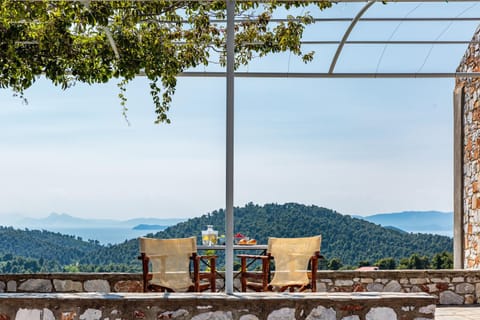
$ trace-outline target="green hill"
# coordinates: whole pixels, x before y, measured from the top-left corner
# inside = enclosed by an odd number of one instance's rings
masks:
[[[450,237],[428,234],[414,234],[387,228],[324,208],[291,203],[281,204],[269,204],[262,206],[251,204],[235,209],[235,233],[239,232],[256,239],[260,243],[266,243],[269,236],[282,237],[298,237],[322,234],[321,253],[329,260],[339,258],[343,264],[355,266],[366,261],[373,263],[380,259],[390,257],[398,261],[403,258],[407,258],[414,254],[431,257],[442,252],[452,252],[453,242]],[[79,237],[68,236],[42,230],[20,230],[9,227],[0,227],[0,273],[46,272],[69,271],[119,271],[123,272],[140,271],[138,241],[134,239],[120,244],[104,246],[93,240],[83,241]],[[150,236],[162,238],[187,237],[195,235],[200,242],[201,231],[208,225],[213,225],[220,234],[224,234],[225,214],[224,210],[217,210],[177,224]],[[219,265],[223,264],[220,251]]]
[[[251,204],[234,209],[235,221],[234,231],[242,233],[258,240],[258,243],[266,243],[268,236],[281,237],[298,237],[322,234],[322,254],[328,259],[335,257],[340,258],[343,264],[356,265],[361,261],[367,261],[374,262],[382,258],[391,257],[397,259],[406,258],[415,253],[422,255],[431,256],[444,251],[452,252],[453,242],[451,238],[439,235],[406,233],[384,228],[378,225],[363,220],[340,214],[334,211],[316,206],[309,206],[293,203],[281,204],[269,204],[262,206]],[[200,242],[201,231],[205,229],[207,225],[213,225],[220,235],[224,233],[225,218],[225,210],[218,210],[177,224],[157,233],[151,236],[163,238],[185,237],[195,235]],[[83,262],[103,264],[114,263],[137,264],[138,245],[136,240],[132,240],[116,245],[102,248],[96,252],[85,256]]]
[[[0,273],[47,272],[64,271],[64,266],[75,263],[84,257],[85,255],[92,254],[103,247],[98,242],[92,241],[83,241],[73,236],[69,236],[43,230],[21,230],[10,227],[0,227]]]

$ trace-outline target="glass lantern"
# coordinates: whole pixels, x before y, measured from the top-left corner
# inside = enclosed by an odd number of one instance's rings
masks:
[[[212,246],[216,244],[217,244],[218,235],[218,231],[217,231],[213,229],[213,225],[207,225],[207,230],[203,230],[202,233],[202,243],[203,245]]]

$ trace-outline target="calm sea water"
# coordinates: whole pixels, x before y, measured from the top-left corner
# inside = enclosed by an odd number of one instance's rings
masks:
[[[115,244],[124,242],[124,241],[140,237],[150,233],[155,233],[162,230],[135,230],[128,228],[43,228],[46,230],[54,232],[58,232],[62,234],[71,235],[82,237],[83,241],[92,240],[98,240],[102,245],[111,244]]]
[[[62,233],[63,234],[79,236],[85,241],[90,240],[98,240],[102,245],[122,243],[126,240],[134,239],[147,234],[151,233],[155,233],[162,230],[135,230],[127,228],[51,228],[45,230]],[[415,232],[428,233],[432,233],[452,237],[453,235],[453,231],[448,231],[417,231]]]

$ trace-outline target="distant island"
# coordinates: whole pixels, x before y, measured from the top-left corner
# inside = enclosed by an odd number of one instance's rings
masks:
[[[165,226],[154,224],[140,224],[135,226],[131,229],[136,230],[163,230],[167,228],[167,226]]]

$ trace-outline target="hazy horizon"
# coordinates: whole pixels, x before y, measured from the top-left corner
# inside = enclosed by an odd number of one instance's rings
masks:
[[[76,218],[88,220],[113,220],[121,222],[124,222],[137,219],[158,219],[162,220],[179,219],[185,220],[188,219],[203,216],[201,215],[207,214],[220,209],[224,210],[224,208],[216,208],[200,214],[196,216],[183,217],[167,216],[162,217],[146,216],[134,216],[126,218],[104,217],[105,216],[89,217],[78,216],[65,212],[52,212],[43,214],[35,215],[31,215],[19,213],[15,213],[14,215],[6,213],[0,214],[0,218],[3,221],[7,221],[10,223],[18,220],[19,219],[27,218],[39,220],[45,219],[54,215],[65,215]],[[340,212],[332,208],[326,208],[335,211],[343,215],[349,215],[354,216],[367,217],[375,215],[390,214],[397,214],[407,212],[437,212],[441,213],[450,214],[454,211],[428,210],[409,210],[386,212],[379,212],[363,214],[350,213],[346,213]],[[266,204],[257,204],[253,204],[262,206]],[[302,204],[305,205],[314,205],[312,204]],[[1,221],[0,225],[4,225]],[[321,207],[321,205],[315,205]]]

